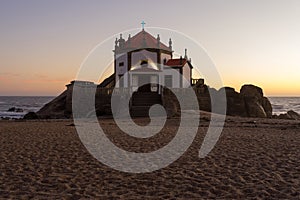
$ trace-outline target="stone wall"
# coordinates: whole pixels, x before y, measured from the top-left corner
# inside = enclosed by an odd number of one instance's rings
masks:
[[[39,119],[57,119],[72,118],[72,99],[74,83],[73,80],[71,83],[67,85],[67,89],[57,97],[43,107],[36,113]],[[109,115],[111,114],[110,103],[112,89],[108,88],[103,88],[97,87],[95,98],[96,114],[99,116],[105,115]]]

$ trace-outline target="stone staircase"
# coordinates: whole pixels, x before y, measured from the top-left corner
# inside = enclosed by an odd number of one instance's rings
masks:
[[[159,104],[162,105],[162,102],[161,95],[157,93],[151,92],[137,92],[133,93],[131,101],[132,101],[131,107],[130,109],[130,113],[132,117],[149,117],[149,110],[151,106],[155,104]]]

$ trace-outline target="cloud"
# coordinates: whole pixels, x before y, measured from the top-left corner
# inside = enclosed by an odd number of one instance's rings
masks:
[[[4,72],[0,73],[0,80],[1,84],[7,83],[6,84],[13,81],[13,82],[16,81],[20,76],[21,78],[21,74],[8,72]]]
[[[2,72],[1,74],[0,72],[0,77],[19,77],[22,75],[18,73],[6,72]]]
[[[23,80],[26,83],[60,83],[64,84],[68,82],[69,80],[69,79],[65,77],[61,78],[53,78],[47,75],[43,74],[34,74],[31,78],[27,78]]]

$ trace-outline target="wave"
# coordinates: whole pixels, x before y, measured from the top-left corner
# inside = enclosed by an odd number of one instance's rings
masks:
[[[292,110],[296,112],[300,113],[300,97],[270,97],[269,99],[271,103],[273,109],[273,113],[276,114],[280,114],[285,113],[290,110]]]
[[[272,108],[275,109],[283,109],[284,107],[284,105],[272,104]]]
[[[25,114],[31,111],[35,112],[39,110],[42,106],[51,101],[54,97],[30,97],[26,96],[22,97],[13,96],[9,96],[3,97],[5,96],[0,96],[0,117],[19,118],[23,117]],[[18,113],[12,112],[7,112],[9,108],[13,108],[11,107],[19,108],[23,109],[23,112]]]
[[[0,112],[0,117],[7,118],[5,117],[9,118],[13,118],[16,119],[23,118],[23,116],[28,112]]]
[[[295,102],[297,103],[291,103],[290,102],[291,106],[299,107],[300,106],[300,102]]]

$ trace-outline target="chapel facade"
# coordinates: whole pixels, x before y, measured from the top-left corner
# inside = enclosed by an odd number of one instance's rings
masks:
[[[129,35],[126,41],[121,34],[115,41],[114,56],[115,88],[129,88],[139,92],[151,92],[160,94],[162,91],[161,85],[171,88],[186,88],[192,86],[192,71],[193,67],[191,63],[191,59],[188,59],[186,48],[184,57],[175,58],[173,57],[172,42],[171,38],[169,39],[168,46],[161,42],[159,34],[155,37],[143,29],[134,36]]]

